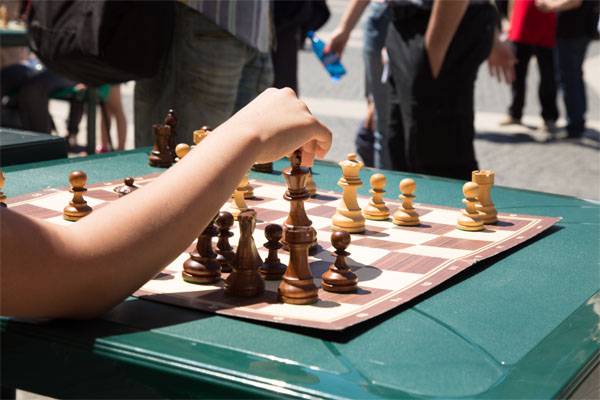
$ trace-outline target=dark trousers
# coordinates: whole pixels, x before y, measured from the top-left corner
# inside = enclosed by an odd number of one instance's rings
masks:
[[[470,180],[472,171],[478,168],[473,145],[474,135],[474,84],[479,66],[487,57],[491,48],[496,14],[492,6],[486,4],[469,6],[450,45],[440,72],[437,78],[433,78],[424,45],[424,36],[430,14],[413,6],[393,7],[393,23],[389,29],[387,43],[390,63],[391,79],[389,134],[390,153],[394,169]]]
[[[291,87],[298,94],[297,74],[298,54],[300,43],[300,25],[292,25],[276,31],[276,47],[271,53],[274,75],[274,81],[273,86],[277,88]]]
[[[556,101],[557,91],[553,49],[544,47],[523,44],[517,43],[513,43],[517,60],[515,67],[515,79],[512,85],[512,102],[509,108],[509,112],[510,116],[517,120],[521,119],[525,100],[526,90],[526,80],[529,61],[532,56],[536,56],[540,77],[540,81],[538,89],[538,94],[542,112],[542,118],[546,121],[555,122],[558,118],[558,111]]]
[[[558,61],[560,74],[560,82],[567,115],[567,129],[569,137],[580,137],[583,133],[585,129],[585,114],[587,110],[587,101],[583,76],[582,66],[590,39],[586,37],[577,37],[579,38],[562,39],[558,39],[557,44]]]

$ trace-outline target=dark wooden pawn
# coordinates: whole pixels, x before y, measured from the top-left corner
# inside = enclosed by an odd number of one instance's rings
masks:
[[[335,262],[331,264],[326,272],[322,276],[322,288],[327,291],[334,292],[343,293],[356,291],[357,287],[358,277],[348,268],[346,261],[346,257],[350,255],[346,250],[350,243],[351,239],[350,234],[344,231],[336,231],[332,233],[331,240],[332,244],[336,250],[335,252],[336,258]]]
[[[281,226],[276,224],[270,224],[266,226],[264,231],[267,241],[263,246],[269,250],[268,257],[260,267],[259,271],[265,280],[280,280],[286,270],[286,266],[281,263],[277,253],[283,246],[280,242],[283,234],[283,230]]]
[[[138,188],[139,187],[134,184],[134,178],[132,177],[128,177],[124,179],[124,184],[116,187],[115,186],[114,190],[119,196],[120,197],[124,196],[138,189]]]
[[[265,286],[264,281],[257,269],[263,264],[259,255],[252,235],[254,231],[256,222],[256,212],[250,209],[240,213],[238,217],[238,221],[240,229],[240,236],[232,271],[225,281],[225,293],[229,295],[243,297],[252,297],[257,296],[263,293]]]
[[[190,253],[190,258],[184,262],[183,267],[182,276],[184,280],[191,283],[204,284],[210,284],[218,282],[221,278],[221,269],[219,264],[216,259],[218,255],[213,251],[212,238],[217,236],[217,230],[214,224],[214,218],[198,237],[195,251]]]
[[[234,218],[232,214],[226,211],[221,211],[218,216],[215,222],[218,228],[219,234],[218,233],[217,252],[217,262],[220,264],[222,272],[231,272],[233,263],[235,258],[235,253],[228,239],[234,235],[230,230],[234,223]]]

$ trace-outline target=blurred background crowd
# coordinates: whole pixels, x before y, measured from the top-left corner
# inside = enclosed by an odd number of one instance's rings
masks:
[[[0,72],[2,97],[0,126],[66,137],[71,155],[84,155],[90,94],[98,101],[98,153],[153,145],[152,124],[161,122],[168,109],[174,109],[178,119],[177,142],[192,142],[192,131],[204,125],[216,127],[268,87],[292,87],[334,134],[334,146],[328,158],[339,161],[349,152],[357,152],[367,166],[465,179],[478,167],[496,170],[499,184],[563,193],[599,200],[599,132],[600,50],[597,43],[599,0],[496,0],[446,1],[433,0],[225,1],[174,1],[172,19],[148,33],[148,41],[167,42],[167,48],[153,76],[124,83],[77,80],[77,76],[45,62],[26,46],[1,45]],[[37,1],[0,1],[0,27],[2,31],[35,30],[27,23],[44,19],[41,12],[35,15]],[[38,50],[49,43],[37,42]]]

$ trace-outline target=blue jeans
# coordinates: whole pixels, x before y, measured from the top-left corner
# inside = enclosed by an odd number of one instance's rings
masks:
[[[383,67],[381,56],[381,52],[384,46],[389,23],[391,19],[387,3],[375,3],[373,2],[369,4],[369,13],[365,23],[363,45],[363,59],[365,67],[366,88],[367,96],[372,96],[375,107],[376,127],[374,134],[375,138],[373,146],[374,158],[374,165],[378,168],[391,168],[391,164],[387,142],[387,134],[388,90],[386,84],[381,82]]]
[[[585,129],[585,115],[587,108],[587,103],[582,66],[590,39],[586,37],[566,39],[559,38],[557,41],[557,47],[558,63],[560,75],[559,79],[567,114],[567,127],[568,135],[572,137],[580,137],[583,133]]]
[[[175,27],[170,51],[164,64],[156,77],[136,82],[134,102],[135,112],[135,147],[152,146],[154,139],[151,128],[153,124],[161,123],[170,108],[174,109],[177,120],[177,143],[192,141],[192,132],[205,125],[213,129],[229,118],[232,114],[267,88],[272,85],[273,73],[270,54],[264,54],[244,43],[195,10],[177,2],[175,16]]]

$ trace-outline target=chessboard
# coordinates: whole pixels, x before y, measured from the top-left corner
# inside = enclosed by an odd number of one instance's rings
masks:
[[[499,213],[497,225],[487,225],[485,230],[477,232],[462,231],[455,227],[460,209],[414,203],[422,224],[414,227],[395,226],[391,221],[366,221],[366,233],[353,234],[347,261],[352,270],[358,277],[359,289],[351,294],[332,293],[319,289],[319,301],[311,305],[293,305],[280,302],[277,297],[278,281],[266,281],[265,294],[255,298],[236,298],[224,294],[222,281],[214,285],[201,285],[185,282],[181,276],[183,262],[189,257],[185,251],[155,277],[139,289],[134,295],[144,299],[235,317],[327,330],[341,330],[373,318],[412,300],[479,262],[523,243],[552,226],[559,218]],[[340,197],[338,193],[321,191],[316,196],[305,202],[306,211],[317,232],[318,250],[308,258],[316,286],[320,288],[321,276],[334,260],[330,224]],[[262,258],[266,257],[264,229],[270,223],[282,224],[289,212],[289,203],[282,198],[286,188],[284,184],[251,179],[255,197],[246,203],[258,213],[254,238]],[[74,223],[63,220],[62,210],[72,197],[68,189],[50,189],[10,199],[7,205],[14,211],[55,223],[68,225]],[[123,181],[90,184],[85,195],[88,204],[95,209],[106,206],[120,197],[112,190]],[[143,186],[152,181],[158,174],[135,178],[136,185]],[[387,204],[392,211],[400,205],[399,201],[388,200]],[[279,256],[285,265],[288,261],[287,252],[280,250]],[[239,235],[236,227],[231,243],[236,246]],[[362,207],[368,203],[368,197],[358,197]],[[188,252],[196,246],[191,243]]]

